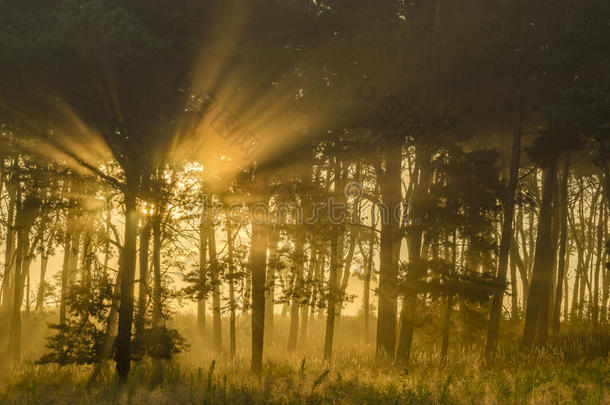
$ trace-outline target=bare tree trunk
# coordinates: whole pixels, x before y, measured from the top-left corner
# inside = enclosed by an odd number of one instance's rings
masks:
[[[25,261],[25,253],[28,249],[28,235],[25,233],[30,231],[17,226],[17,252],[15,269],[14,290],[13,296],[14,300],[12,308],[8,348],[11,356],[14,363],[19,363],[21,359],[22,327],[21,310],[23,299],[23,284],[25,280],[23,272],[23,265]],[[15,222],[19,223],[19,219]],[[16,215],[19,217],[19,213]]]
[[[499,326],[502,315],[502,305],[504,297],[510,247],[513,232],[514,200],[518,181],[520,161],[521,145],[521,124],[522,119],[521,108],[521,95],[518,95],[515,110],[515,121],[513,131],[513,137],[510,174],[507,191],[504,202],[504,219],[500,244],[498,270],[496,280],[501,289],[495,293],[492,302],[487,335],[486,348],[486,357],[487,361],[491,361],[495,355],[499,331]]]
[[[267,235],[266,225],[255,220],[252,225],[252,244],[251,263],[252,285],[252,348],[251,371],[258,374],[262,371],[262,360],[264,341],[265,319],[265,289],[266,267]]]
[[[29,233],[35,219],[33,213],[21,200],[20,190],[17,190],[16,203],[16,214],[15,225],[17,237],[17,245],[15,267],[14,287],[12,313],[9,336],[8,349],[14,363],[19,363],[21,359],[22,331],[22,319],[21,314],[26,275],[29,271],[29,266],[31,262]]]
[[[447,303],[444,316],[442,338],[442,342],[440,360],[440,366],[444,368],[446,364],[448,351],[451,323],[451,319],[454,303],[454,295],[452,291],[447,298]],[[454,229],[452,241],[452,265],[453,263],[452,275],[456,274],[457,264],[457,231]]]
[[[312,286],[315,276],[315,270],[317,263],[317,249],[314,245],[314,242],[310,242],[310,255],[307,276],[304,288],[304,298],[303,303],[300,308],[301,314],[301,325],[299,339],[302,345],[307,340],[307,336],[309,320],[310,308],[313,304],[312,295]]]
[[[268,240],[269,255],[267,269],[265,295],[265,338],[267,343],[273,342],[274,326],[275,289],[276,279],[276,273],[278,262],[278,251],[279,235],[277,231],[270,225]]]
[[[593,283],[592,312],[592,319],[594,327],[599,325],[599,284],[600,272],[605,251],[604,243],[604,230],[606,219],[606,209],[603,198],[599,205],[600,210],[598,219],[597,240],[596,250],[597,252],[597,257],[593,279]]]
[[[37,294],[36,301],[35,312],[43,312],[44,308],[45,281],[46,273],[48,265],[48,257],[45,253],[41,256],[40,277],[40,281],[39,288]]]
[[[215,228],[215,224],[211,223],[208,229],[209,252],[211,268],[211,276],[213,285],[212,287],[213,321],[213,344],[214,350],[220,353],[222,350],[222,333],[221,310],[221,305],[220,286],[221,282],[220,277],[220,269],[218,265],[216,247]]]
[[[366,256],[366,263],[363,284],[363,306],[364,328],[364,340],[368,343],[370,336],[370,318],[371,314],[370,307],[370,297],[371,281],[373,270],[373,260],[374,254],[376,225],[375,218],[375,209],[374,204],[371,204],[371,225],[370,232],[368,253]],[[361,249],[362,256],[365,257],[364,253]]]
[[[202,210],[199,228],[199,265],[200,279],[203,285],[200,288],[205,289],[205,285],[207,281],[206,277],[207,255],[207,245],[208,233],[207,228],[209,225],[209,216],[207,196],[204,194],[202,198]],[[197,325],[200,336],[204,336],[206,331],[206,299],[205,296],[197,301]]]
[[[138,308],[135,325],[135,335],[138,342],[142,341],[145,323],[148,292],[148,277],[149,255],[149,247],[152,228],[150,220],[148,218],[142,225],[140,232],[139,255],[139,267]]]
[[[124,245],[120,255],[120,260],[119,276],[121,279],[121,286],[120,291],[121,295],[119,311],[117,343],[116,348],[116,367],[120,381],[126,381],[128,375],[131,367],[131,349],[132,327],[134,311],[134,287],[136,256],[136,248],[138,221],[135,186],[131,181],[129,181],[124,194],[125,214],[125,224]]]
[[[549,300],[551,276],[553,269],[553,251],[551,230],[552,220],[552,200],[556,174],[556,162],[552,159],[545,171],[542,200],[536,245],[534,265],[526,312],[525,324],[522,341],[522,346],[528,349],[534,342],[535,337],[538,345],[542,345],[546,343],[548,335],[549,317]]]
[[[517,244],[513,238],[510,249],[510,258],[511,262],[514,262],[517,267],[523,288],[523,308],[527,308],[527,297],[529,293],[529,281],[527,273],[528,273],[526,264],[524,263],[519,254]]]
[[[234,247],[233,232],[231,223],[231,219],[227,217],[226,228],[228,251],[227,261],[228,267],[229,297],[230,320],[229,324],[230,338],[230,358],[233,359],[236,353],[236,329],[235,325],[236,321],[236,310],[234,278]]]
[[[67,222],[64,240],[64,252],[61,276],[61,293],[60,297],[59,320],[60,325],[64,325],[66,320],[66,299],[69,286],[69,282],[70,278],[69,274],[70,270],[71,252],[71,244],[73,240],[73,216],[69,208],[67,216]]]
[[[395,238],[403,239],[397,233],[399,223],[398,218],[394,218],[394,210],[399,204],[401,200],[401,187],[402,181],[401,174],[402,153],[403,139],[394,139],[393,142],[388,142],[386,165],[385,171],[377,167],[377,175],[381,190],[382,199],[386,210],[382,214],[382,219],[380,245],[380,259],[378,301],[378,312],[376,346],[376,357],[381,358],[390,357],[394,355],[396,347],[396,337],[398,268],[394,251],[396,246]]]
[[[419,180],[413,194],[412,201],[412,210],[411,215],[413,223],[412,227],[407,236],[407,243],[410,268],[406,277],[407,285],[404,293],[401,311],[401,324],[398,348],[396,355],[396,363],[399,365],[407,364],[409,361],[415,323],[417,307],[417,296],[418,292],[416,286],[425,270],[421,255],[423,231],[422,222],[425,215],[425,203],[428,192],[428,185],[431,176],[430,159],[429,151],[419,150],[416,157],[417,163],[416,163],[419,168]]]
[[[338,224],[337,221],[332,225],[330,261],[330,268],[328,284],[327,316],[325,332],[324,357],[324,361],[330,361],[332,357],[336,311],[336,306],[339,299],[338,279],[338,275],[342,268],[343,234],[343,228],[345,224],[344,210],[340,210],[344,213],[336,213],[343,219],[343,223]],[[334,195],[334,203],[338,205],[344,202],[345,174],[346,174],[338,157],[336,156],[334,166],[334,180],[335,184]]]
[[[152,295],[153,307],[151,323],[151,331],[155,344],[160,344],[161,334],[160,326],[163,316],[161,260],[161,211],[157,208],[158,210],[152,220],[153,246],[153,293]],[[162,369],[160,359],[153,358],[152,372],[151,379],[152,383],[156,384],[162,380]]]
[[[517,276],[517,272],[516,265],[513,260],[509,261],[510,268],[511,298],[511,318],[514,320],[518,318],[519,309],[518,306],[518,293]]]
[[[303,274],[304,268],[304,244],[305,240],[304,229],[296,229],[295,242],[295,247],[293,261],[294,265],[293,272],[295,279],[294,287],[292,290],[292,300],[288,342],[287,347],[290,352],[296,350],[299,325],[299,311],[304,294],[303,288],[304,284]]]
[[[568,191],[569,171],[569,154],[565,154],[563,172],[561,187],[560,206],[561,230],[560,230],[559,253],[557,283],[555,302],[553,309],[552,329],[554,333],[558,333],[560,329],[560,312],[563,295],[563,287],[566,269],[566,256],[567,234]]]
[[[565,264],[564,286],[563,290],[565,291],[565,295],[564,304],[563,315],[564,319],[568,319],[569,314],[570,316],[569,305],[569,301],[568,297],[569,297],[568,291],[569,292],[568,278],[570,258],[570,249],[568,249],[567,252]]]
[[[9,197],[6,232],[5,252],[4,261],[4,273],[2,283],[2,313],[3,317],[12,317],[12,306],[14,301],[12,283],[14,283],[15,263],[17,254],[15,246],[15,240],[16,236],[15,227],[16,195],[15,190],[7,184],[7,188]]]
[[[337,304],[337,313],[335,327],[335,332],[337,335],[341,317],[342,311],[351,272],[351,268],[355,251],[356,239],[355,235],[350,235],[350,240],[348,248],[348,252],[344,262],[343,269],[343,273],[339,287],[339,301]]]

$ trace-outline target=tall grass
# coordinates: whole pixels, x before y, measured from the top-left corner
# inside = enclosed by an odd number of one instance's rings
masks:
[[[294,354],[285,350],[287,321],[278,316],[274,340],[266,347],[263,373],[259,376],[249,373],[248,329],[243,327],[238,336],[238,353],[235,359],[229,359],[226,353],[219,354],[212,351],[206,337],[197,337],[190,318],[177,320],[191,345],[189,351],[164,364],[162,383],[151,386],[151,363],[147,360],[135,365],[127,383],[118,385],[112,364],[108,364],[95,380],[91,382],[92,366],[38,366],[29,361],[18,367],[4,371],[0,385],[0,404],[227,404],[323,404],[332,403],[377,404],[556,404],[566,403],[601,404],[610,403],[610,366],[604,352],[608,339],[607,332],[581,329],[557,336],[548,347],[525,354],[517,350],[516,342],[505,341],[497,361],[491,365],[483,363],[480,345],[461,341],[455,335],[446,367],[439,368],[438,348],[430,343],[430,336],[422,336],[416,343],[412,362],[408,367],[398,368],[387,362],[375,362],[373,343],[360,338],[360,319],[347,317],[342,320],[332,363],[323,362],[322,356],[321,324],[313,327],[309,338]]]

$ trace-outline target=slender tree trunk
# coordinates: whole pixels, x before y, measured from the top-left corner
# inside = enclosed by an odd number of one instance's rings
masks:
[[[116,341],[116,368],[120,381],[126,381],[128,375],[131,367],[131,349],[132,327],[134,312],[134,287],[136,256],[136,248],[138,221],[138,216],[136,202],[136,192],[131,188],[135,186],[129,181],[124,195],[125,213],[124,247],[121,251],[119,274],[121,281],[121,286],[120,291],[121,295],[119,311],[118,328],[118,333]]]
[[[206,277],[207,255],[207,245],[208,233],[207,229],[209,222],[209,216],[207,196],[205,193],[202,198],[202,210],[199,228],[199,270],[202,290],[205,290],[207,281]],[[206,332],[206,299],[204,295],[197,301],[197,325],[200,336],[204,336]]]
[[[504,295],[510,247],[513,231],[514,201],[518,180],[519,173],[521,146],[521,123],[522,119],[521,108],[521,96],[519,95],[516,103],[512,150],[510,173],[507,192],[504,202],[504,219],[500,245],[498,271],[496,280],[501,289],[495,293],[492,303],[489,321],[486,345],[486,358],[489,362],[495,355],[499,331],[499,326],[502,315],[502,304],[504,299]]]
[[[454,296],[453,292],[450,292],[447,298],[447,303],[444,316],[442,337],[442,341],[440,361],[440,366],[444,368],[446,364],[448,351],[451,323],[451,319],[454,303]],[[452,275],[456,274],[457,258],[457,233],[454,228],[452,242],[452,265],[453,263]]]
[[[213,285],[212,287],[213,321],[213,342],[214,350],[220,353],[222,350],[222,333],[221,310],[221,305],[220,286],[221,282],[220,277],[220,269],[218,265],[216,247],[215,226],[212,222],[208,229],[209,252]]]
[[[378,169],[378,175],[385,212],[381,212],[382,218],[380,245],[380,259],[378,301],[378,312],[376,346],[376,358],[390,357],[394,355],[396,347],[397,293],[398,273],[398,265],[394,251],[396,247],[395,238],[403,239],[398,234],[399,219],[395,218],[394,211],[401,201],[401,192],[402,176],[401,168],[403,139],[396,139],[392,142],[389,142],[387,150],[386,167],[384,174]]]
[[[407,285],[404,292],[400,320],[401,324],[398,348],[396,355],[396,362],[399,366],[409,362],[417,309],[417,283],[425,272],[424,264],[422,260],[422,252],[423,223],[426,209],[425,205],[428,192],[428,185],[431,176],[430,155],[428,151],[418,150],[416,154],[416,163],[419,168],[419,180],[412,196],[412,227],[407,236],[407,243],[410,268],[406,276]]]
[[[94,383],[102,368],[105,363],[110,357],[115,343],[118,330],[118,310],[120,305],[121,287],[121,277],[119,273],[116,279],[113,291],[111,304],[106,322],[104,335],[101,347],[96,356],[95,365],[93,372],[89,380],[89,384]],[[111,209],[107,207],[105,220],[106,224],[105,229],[106,234],[105,236],[107,240],[105,244],[104,259],[104,273],[108,274],[109,269],[108,267],[110,256],[110,243],[109,243],[111,227]],[[121,254],[119,254],[119,270],[121,267]]]
[[[538,345],[542,345],[546,343],[548,335],[549,317],[549,300],[551,276],[553,269],[553,251],[551,230],[552,220],[552,200],[556,174],[556,162],[552,160],[545,171],[542,200],[540,211],[540,216],[536,241],[536,247],[532,277],[532,282],[530,288],[524,329],[522,341],[522,346],[528,349],[534,342],[535,337]]]
[[[276,273],[278,262],[278,253],[279,235],[277,231],[270,225],[268,240],[269,255],[267,268],[265,297],[265,338],[267,343],[269,344],[273,341],[274,329],[275,288],[276,280]]]
[[[312,286],[315,276],[315,270],[317,263],[317,249],[311,241],[310,246],[310,256],[307,274],[304,289],[304,301],[300,308],[301,314],[301,325],[299,339],[302,345],[307,340],[307,336],[309,320],[310,308],[313,304],[312,295]]]
[[[13,363],[19,363],[21,359],[22,327],[21,310],[23,299],[23,291],[25,278],[23,272],[23,265],[25,261],[25,253],[28,249],[26,245],[28,236],[25,229],[18,226],[17,237],[17,252],[15,269],[14,290],[13,296],[14,300],[12,307],[12,312],[8,347]]]
[[[343,208],[337,213],[341,219],[337,220],[333,218],[331,241],[330,264],[328,285],[327,316],[325,332],[324,360],[329,362],[332,357],[336,312],[336,307],[339,297],[338,275],[342,268],[343,235],[343,231],[345,224],[345,212]],[[344,189],[345,187],[345,170],[342,170],[342,164],[336,156],[334,166],[334,178],[335,186],[333,203],[340,207],[345,201]]]
[[[64,252],[61,276],[61,290],[59,314],[59,321],[60,325],[64,325],[66,320],[66,300],[68,289],[69,289],[71,252],[72,249],[71,244],[73,241],[73,216],[70,208],[68,211],[66,229],[64,241]]]
[[[510,277],[511,289],[511,318],[514,320],[518,318],[519,314],[518,301],[518,297],[517,272],[516,265],[512,259],[509,263],[510,267],[510,273],[511,279]]]
[[[236,316],[235,285],[234,260],[234,248],[233,233],[231,219],[227,218],[226,224],[226,228],[228,251],[227,261],[228,267],[229,297],[230,319],[229,327],[230,333],[230,358],[233,359],[236,353]]]
[[[150,220],[148,218],[142,225],[140,232],[139,259],[138,307],[135,325],[135,334],[136,338],[140,343],[143,336],[146,316],[146,312],[148,292],[148,277],[149,255],[149,247],[152,228]]]
[[[568,225],[567,221],[568,203],[568,191],[569,169],[569,154],[565,154],[562,180],[561,184],[560,207],[561,227],[560,232],[558,269],[556,295],[555,296],[555,302],[553,309],[552,329],[555,334],[559,332],[560,328],[560,312],[563,295],[563,287],[566,269],[566,263],[567,229]]]
[[[610,294],[610,269],[607,268],[607,263],[604,263],[604,267],[606,271],[603,271],[603,277],[601,309],[600,313],[601,323],[606,324],[608,320],[608,302]],[[605,197],[607,206],[610,207],[610,192],[609,175],[606,171],[603,175],[602,181],[603,189],[603,193]],[[606,241],[606,243],[603,258],[607,254],[610,247]],[[607,233],[607,226],[604,227],[604,235],[608,234]],[[605,214],[608,216],[608,213]]]
[[[605,249],[603,241],[604,237],[604,230],[606,219],[606,208],[603,200],[601,200],[599,205],[600,209],[598,221],[597,238],[597,244],[596,249],[597,253],[597,257],[593,279],[593,289],[592,306],[592,319],[594,327],[599,325],[599,284],[600,272],[604,255]]]
[[[12,293],[13,289],[10,281],[14,279],[16,257],[15,240],[16,233],[15,228],[16,192],[7,186],[9,198],[6,232],[4,264],[4,273],[2,283],[2,312],[4,316],[8,317],[12,316],[12,310],[13,300]]]
[[[12,311],[8,344],[9,352],[14,363],[19,363],[21,359],[22,331],[22,319],[21,314],[26,275],[29,271],[29,266],[31,262],[31,258],[29,258],[30,248],[29,234],[34,221],[33,213],[29,209],[25,207],[21,200],[20,190],[17,190],[16,217],[15,221],[16,229],[17,243],[15,267],[14,287]]]
[[[454,297],[451,293],[447,298],[446,308],[445,309],[443,321],[442,339],[440,359],[440,365],[443,369],[446,366],[449,343],[450,332],[451,322],[451,318],[453,310],[454,302]]]
[[[338,253],[339,237],[338,232],[335,225],[332,235],[330,258],[330,270],[328,284],[327,317],[325,333],[324,358],[326,361],[330,361],[332,356],[332,349],[334,333],[334,324],[336,312],[336,298],[338,293],[337,282],[337,275],[339,264],[339,251]]]
[[[517,267],[523,288],[523,308],[527,308],[527,297],[529,293],[529,281],[527,273],[528,273],[526,264],[524,263],[519,254],[517,245],[513,239],[511,244],[510,251],[510,258],[511,262],[514,262]]]
[[[287,347],[290,352],[296,350],[299,325],[299,311],[304,293],[304,281],[303,277],[304,265],[304,236],[304,229],[297,229],[295,237],[295,248],[293,260],[294,265],[293,272],[295,279],[294,287],[292,291],[292,300],[290,322],[288,343]]]
[[[252,225],[252,244],[251,263],[252,285],[252,348],[251,371],[258,374],[262,371],[262,361],[264,341],[265,319],[265,289],[266,267],[267,239],[267,231],[265,223],[259,223],[255,220]]]
[[[157,212],[152,219],[153,249],[153,293],[152,295],[153,307],[151,323],[151,331],[155,344],[161,344],[161,322],[163,318],[162,284],[161,263],[161,213],[158,207]],[[153,362],[151,376],[151,380],[153,384],[159,383],[162,379],[162,370],[161,363],[159,358],[153,358]]]
[[[578,258],[577,265],[575,271],[575,277],[573,290],[572,295],[571,318],[573,322],[578,319],[579,295],[580,288],[581,270],[581,261],[579,256]],[[580,252],[579,255],[580,257]]]
[[[570,315],[569,308],[569,298],[568,300],[569,294],[568,295],[569,289],[568,276],[570,265],[569,267],[570,261],[570,250],[568,249],[566,257],[565,266],[564,282],[564,286],[563,290],[565,293],[564,305],[563,314],[564,319],[568,319],[569,315]]]
[[[367,343],[370,338],[370,318],[371,314],[370,305],[370,297],[371,281],[373,270],[373,262],[375,242],[375,233],[376,229],[375,214],[375,209],[373,204],[371,204],[371,225],[370,232],[368,253],[366,257],[366,263],[363,284],[363,306],[364,328],[364,338]],[[364,258],[364,253],[362,252],[363,256]]]
[[[45,281],[46,273],[48,265],[48,257],[45,253],[41,256],[40,271],[40,281],[39,288],[37,294],[36,301],[35,312],[43,312],[44,308]]]
[[[344,262],[343,268],[343,272],[339,286],[339,301],[337,304],[337,314],[335,326],[335,333],[338,333],[338,330],[341,318],[343,306],[345,300],[347,288],[349,283],[349,279],[351,275],[351,268],[352,266],[356,243],[356,237],[350,234],[350,240],[348,248],[348,252]]]

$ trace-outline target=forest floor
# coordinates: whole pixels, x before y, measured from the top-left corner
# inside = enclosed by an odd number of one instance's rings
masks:
[[[446,367],[439,367],[438,351],[420,340],[414,351],[412,363],[408,368],[398,368],[389,363],[375,362],[373,343],[351,338],[346,332],[336,344],[332,364],[321,360],[321,340],[317,339],[318,331],[312,328],[308,346],[289,354],[281,343],[285,337],[282,321],[276,323],[275,343],[265,350],[264,372],[259,376],[249,373],[248,336],[242,335],[236,359],[230,360],[226,352],[217,356],[202,339],[190,338],[190,349],[162,367],[162,378],[152,387],[150,361],[135,365],[126,384],[118,385],[111,363],[92,381],[93,366],[76,366],[37,365],[28,359],[19,367],[4,371],[0,379],[0,404],[233,404],[319,404],[336,403],[361,404],[610,404],[610,364],[605,356],[576,355],[575,347],[583,342],[582,336],[563,340],[563,349],[521,355],[506,344],[493,366],[486,365],[481,358],[479,345],[453,344]],[[347,320],[343,331],[350,332],[352,324]],[[182,332],[189,341],[189,329]]]

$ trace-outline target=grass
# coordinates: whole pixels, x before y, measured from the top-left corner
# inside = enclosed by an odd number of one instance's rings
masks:
[[[207,341],[190,336],[187,328],[182,332],[191,343],[190,351],[163,365],[163,381],[157,386],[150,386],[151,365],[148,361],[135,365],[127,383],[120,386],[110,363],[95,381],[91,381],[92,366],[41,366],[28,362],[4,373],[0,385],[0,404],[183,404],[402,404],[610,404],[610,365],[606,357],[584,354],[579,357],[574,351],[583,343],[583,336],[576,334],[571,340],[566,334],[550,349],[522,355],[505,347],[494,366],[486,366],[482,361],[478,344],[453,344],[448,365],[441,370],[438,366],[438,350],[427,345],[425,339],[418,341],[410,368],[400,368],[374,360],[374,345],[350,338],[351,321],[345,320],[331,364],[321,360],[321,340],[317,340],[318,331],[313,329],[309,343],[296,353],[288,353],[283,347],[285,325],[279,319],[275,342],[266,349],[263,373],[259,377],[250,373],[247,344],[241,344],[237,357],[232,360],[207,350]],[[238,342],[248,342],[247,336],[240,334]]]

